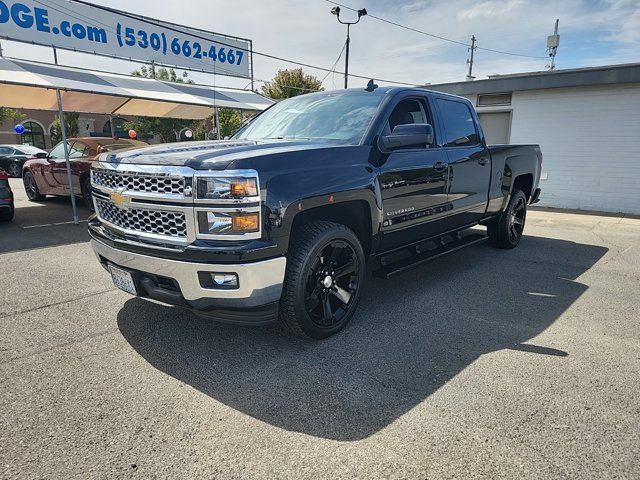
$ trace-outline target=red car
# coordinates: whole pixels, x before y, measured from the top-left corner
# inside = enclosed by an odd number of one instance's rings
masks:
[[[93,161],[97,160],[99,153],[123,149],[147,146],[146,142],[122,138],[83,137],[68,139],[69,153],[74,195],[82,197],[86,206],[93,211],[93,204],[90,185],[90,168]],[[59,142],[46,157],[28,160],[23,166],[23,180],[27,196],[30,201],[42,201],[48,195],[70,196],[63,143]]]

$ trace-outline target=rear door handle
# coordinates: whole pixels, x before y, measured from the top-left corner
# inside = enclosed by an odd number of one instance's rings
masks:
[[[435,170],[442,170],[447,168],[448,164],[440,161],[438,161],[433,166]]]
[[[482,158],[478,160],[478,163],[482,166],[484,166],[488,164],[488,159],[486,158]]]

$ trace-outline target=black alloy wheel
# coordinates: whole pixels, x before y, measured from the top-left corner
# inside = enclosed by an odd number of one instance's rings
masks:
[[[526,214],[526,200],[523,196],[519,196],[514,204],[513,208],[509,216],[508,227],[509,225],[508,232],[510,243],[518,243],[523,233]]]
[[[24,173],[23,182],[27,196],[30,201],[40,201],[46,197],[40,193],[36,181],[31,172],[28,171]]]
[[[487,230],[489,242],[492,246],[499,248],[508,249],[515,248],[520,242],[522,238],[526,220],[527,200],[525,193],[518,189],[514,189],[507,205],[500,217],[487,224]]]
[[[326,338],[340,331],[353,317],[362,292],[366,271],[365,255],[357,235],[345,225],[327,221],[312,221],[295,228],[287,256],[286,270],[280,302],[279,315],[279,323],[291,333],[305,338],[320,339]]]
[[[11,163],[8,167],[7,172],[11,177],[17,178],[21,176],[21,169],[19,164],[15,163]]]
[[[339,323],[348,311],[360,285],[361,272],[362,268],[353,246],[343,240],[333,240],[325,245],[317,254],[312,265],[307,274],[305,293],[305,308],[312,321],[320,328],[332,327]]]

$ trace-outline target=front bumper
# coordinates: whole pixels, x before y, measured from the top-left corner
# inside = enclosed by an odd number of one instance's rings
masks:
[[[281,294],[287,258],[281,257],[247,263],[225,264],[200,263],[180,261],[119,250],[92,238],[91,245],[103,266],[112,263],[132,272],[140,294],[170,304],[189,307],[201,313],[219,320],[235,323],[260,324],[275,319],[275,311]],[[238,277],[238,289],[207,288],[201,284],[201,276],[212,272],[221,273],[235,273]]]

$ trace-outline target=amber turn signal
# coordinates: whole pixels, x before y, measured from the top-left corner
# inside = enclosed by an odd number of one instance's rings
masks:
[[[230,185],[230,192],[232,196],[237,197],[246,197],[257,196],[258,194],[256,179],[254,178],[245,178],[243,179],[233,180]]]
[[[259,230],[259,213],[249,214],[236,215],[232,217],[233,227],[233,231],[238,232],[255,232]]]

